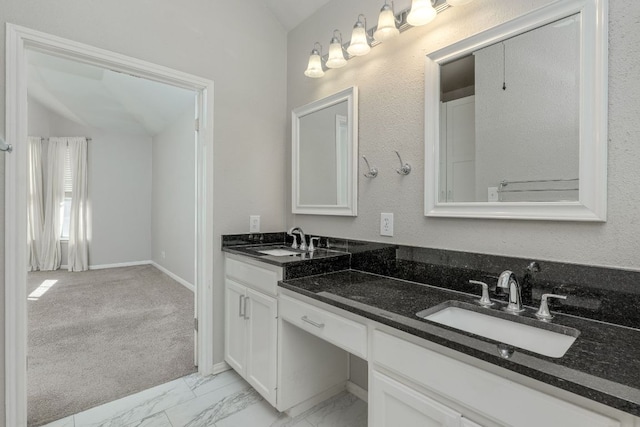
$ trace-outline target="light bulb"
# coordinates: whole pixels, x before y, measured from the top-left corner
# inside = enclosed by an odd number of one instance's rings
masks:
[[[396,21],[394,13],[392,9],[389,5],[385,3],[382,8],[379,16],[377,29],[374,34],[375,40],[382,42],[392,38],[398,36],[400,32],[396,26]]]
[[[344,56],[341,40],[334,36],[331,40],[328,58],[325,65],[329,68],[340,68],[346,65],[347,61]]]
[[[364,25],[359,19],[354,26],[353,30],[350,44],[346,51],[353,56],[362,56],[368,54],[371,48],[369,44],[367,38],[366,30]]]
[[[447,0],[447,4],[454,7],[459,6],[470,3],[470,2],[474,0]]]
[[[308,66],[304,73],[307,77],[316,78],[320,78],[325,74],[322,68],[322,63],[320,54],[318,50],[314,48],[311,53],[309,59]]]
[[[430,0],[413,0],[412,3],[411,9],[407,17],[407,23],[413,26],[419,26],[427,24],[435,18],[437,13],[432,4]]]

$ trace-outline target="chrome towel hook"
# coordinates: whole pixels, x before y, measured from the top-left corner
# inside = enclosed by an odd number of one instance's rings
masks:
[[[399,153],[397,150],[394,150],[400,162],[400,169],[396,169],[396,172],[401,175],[407,175],[411,172],[411,168],[410,164],[406,163],[403,163],[403,162]]]
[[[364,173],[364,176],[368,178],[374,178],[378,175],[378,171],[377,168],[374,167],[372,168],[369,163],[367,159],[363,154],[362,157],[366,163],[368,168],[368,172]]]
[[[11,144],[6,143],[4,139],[2,138],[0,138],[0,151],[4,151],[10,153],[11,153],[13,148]]]

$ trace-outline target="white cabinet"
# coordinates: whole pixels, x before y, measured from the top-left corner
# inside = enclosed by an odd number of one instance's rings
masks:
[[[369,414],[370,418],[369,427],[394,427],[398,426],[409,427],[460,427],[462,418],[460,414],[379,372],[373,371],[369,382],[371,388],[369,406]]]
[[[416,388],[428,390],[431,395],[442,397],[443,401],[454,402],[465,416],[473,414],[476,418],[494,420],[494,424],[523,427],[555,426],[570,427],[617,427],[633,425],[622,420],[628,417],[617,419],[588,409],[550,395],[418,345],[375,329],[373,333],[372,359],[375,369],[388,371],[398,381],[404,384],[415,384]],[[369,392],[374,396],[381,396],[376,387],[385,387],[384,383],[374,381]],[[379,399],[375,406],[381,404]],[[471,421],[465,420],[468,426]],[[409,400],[405,399],[405,407]]]
[[[282,274],[281,270],[265,268],[231,258],[227,258],[225,274],[225,361],[244,378],[272,405],[276,406],[277,376],[277,301],[275,294],[278,279]],[[264,292],[273,289],[275,295],[269,295]]]

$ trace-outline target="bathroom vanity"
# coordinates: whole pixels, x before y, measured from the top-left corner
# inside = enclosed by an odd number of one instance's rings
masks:
[[[226,257],[226,361],[244,377],[277,409],[295,414],[344,389],[349,383],[349,353],[368,361],[369,426],[424,425],[463,426],[640,426],[640,405],[639,368],[640,330],[557,313],[556,309],[571,313],[571,299],[562,307],[552,307],[555,317],[550,323],[579,331],[578,337],[562,357],[545,356],[417,317],[416,313],[453,301],[478,307],[480,289],[469,285],[460,273],[486,280],[491,271],[458,268],[463,253],[440,254],[451,262],[446,266],[431,259],[421,263],[401,259],[424,257],[433,250],[329,239],[334,248],[310,259],[308,254],[274,256],[256,254],[250,245],[223,245]],[[491,262],[476,253],[467,255],[497,270],[502,264],[525,265],[530,261],[495,257]],[[540,287],[559,286],[544,278],[529,289],[534,299],[539,299]],[[422,275],[430,284],[395,277],[406,273]],[[544,322],[534,318],[535,309],[528,307],[522,317],[546,327]],[[565,284],[564,290],[574,294],[573,301],[583,301],[584,295]],[[542,263],[543,271],[557,268],[553,263]],[[499,311],[506,303],[497,300],[497,308],[485,309]],[[442,280],[436,284],[436,269]],[[410,257],[401,254],[414,249]],[[532,305],[529,295],[524,304]],[[245,322],[244,333],[238,323]]]

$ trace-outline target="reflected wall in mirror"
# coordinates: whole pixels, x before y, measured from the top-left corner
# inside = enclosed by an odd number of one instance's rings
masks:
[[[357,166],[355,162],[357,158],[357,88],[353,87],[338,93],[293,110],[292,117],[292,212],[300,214],[334,215],[357,216]]]
[[[606,0],[570,0],[557,2],[428,55],[426,69],[426,182],[425,211],[427,216],[442,216],[603,221],[606,217],[606,175],[607,57]]]

